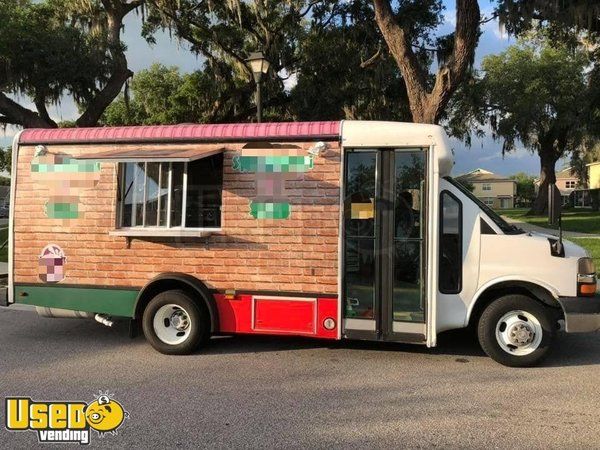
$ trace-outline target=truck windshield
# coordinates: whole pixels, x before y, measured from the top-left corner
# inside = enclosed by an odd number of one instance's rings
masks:
[[[522,229],[508,223],[499,215],[475,196],[472,192],[451,177],[444,177],[445,180],[449,182],[475,203],[505,234],[521,234],[526,232]]]

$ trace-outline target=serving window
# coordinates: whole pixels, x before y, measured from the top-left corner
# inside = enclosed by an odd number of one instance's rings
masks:
[[[117,229],[198,230],[221,228],[221,217],[223,174],[223,154],[220,152],[190,161],[183,162],[171,161],[142,161],[118,162],[118,176]]]

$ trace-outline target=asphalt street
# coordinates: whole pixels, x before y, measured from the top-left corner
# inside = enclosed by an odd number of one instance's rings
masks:
[[[212,448],[434,448],[600,448],[600,335],[560,335],[552,355],[542,367],[523,369],[504,368],[485,356],[467,332],[442,334],[438,349],[406,345],[351,342],[334,343],[309,339],[258,337],[225,337],[213,339],[208,348],[192,356],[176,357],[157,354],[141,337],[129,340],[125,323],[108,328],[91,321],[39,318],[34,312],[0,307],[0,390],[4,396],[27,396],[37,400],[92,400],[99,390],[111,392],[130,414],[116,436],[91,436],[91,446],[119,448],[207,447]],[[30,448],[38,442],[35,432],[8,432],[3,427],[0,433],[0,448]]]

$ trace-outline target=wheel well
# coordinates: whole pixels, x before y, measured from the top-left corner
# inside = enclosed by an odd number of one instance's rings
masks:
[[[546,289],[533,283],[518,281],[511,281],[507,282],[502,282],[489,287],[478,297],[469,317],[469,326],[475,325],[483,312],[488,305],[500,297],[507,295],[513,295],[517,294],[527,296],[548,306],[557,310],[557,321],[562,315],[562,310],[559,303],[551,293]]]
[[[214,298],[206,286],[199,280],[186,274],[165,274],[155,278],[146,285],[140,292],[136,301],[134,319],[139,320],[145,308],[154,297],[162,292],[178,289],[185,292],[194,300],[209,313],[212,333],[218,331],[218,313]]]

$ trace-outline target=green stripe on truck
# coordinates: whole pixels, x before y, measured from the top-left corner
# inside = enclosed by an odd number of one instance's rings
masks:
[[[117,316],[128,317],[134,317],[135,304],[139,291],[134,289],[96,288],[66,286],[54,285],[50,286],[36,285],[19,285],[14,287],[15,293],[14,297],[15,303],[82,311],[87,312],[100,313]]]

